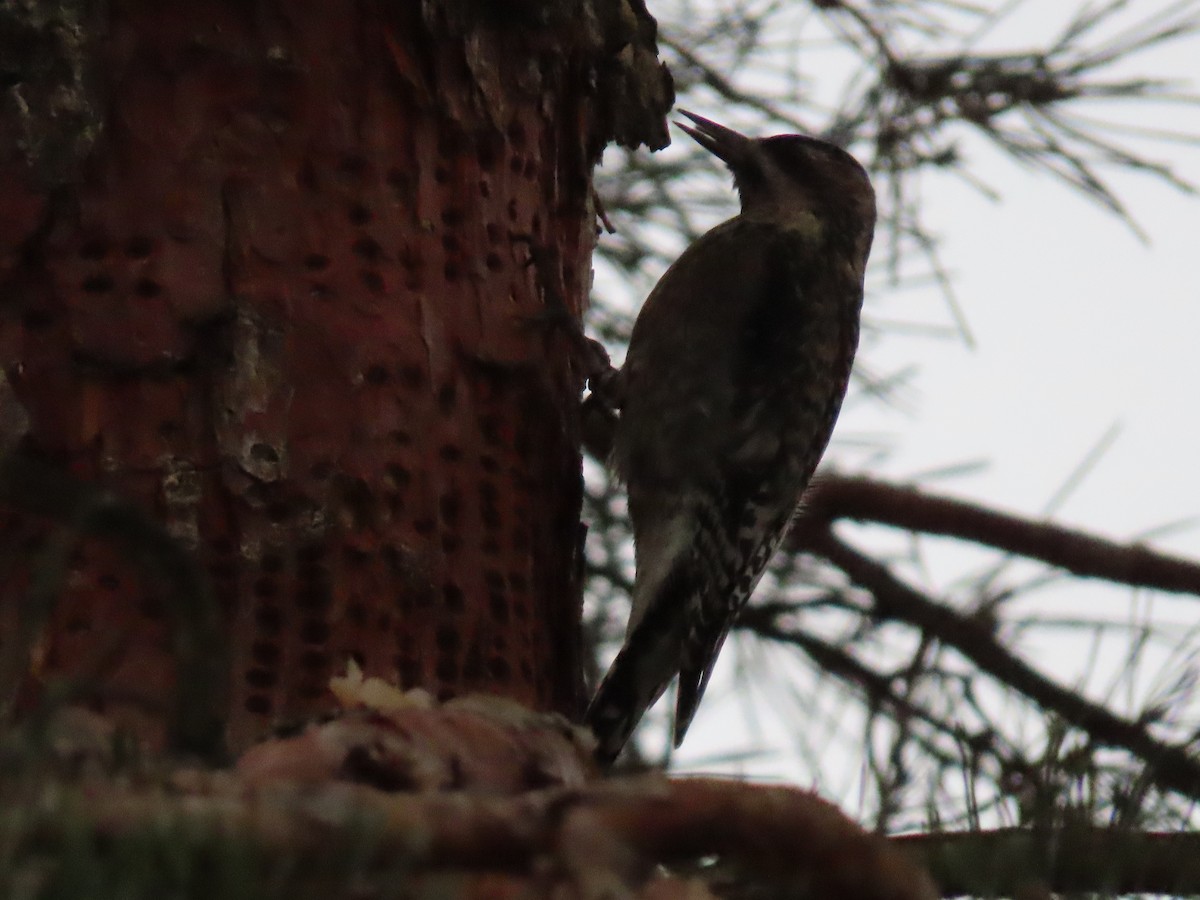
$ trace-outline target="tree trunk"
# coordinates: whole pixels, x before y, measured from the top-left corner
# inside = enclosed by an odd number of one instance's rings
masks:
[[[368,673],[443,696],[483,690],[572,715],[580,706],[581,480],[576,409],[583,373],[569,327],[585,308],[595,230],[590,171],[610,137],[659,144],[671,86],[653,56],[653,23],[642,9],[602,2],[564,12],[535,5],[395,2],[114,2],[12,5],[0,21],[0,42],[14,61],[0,121],[0,187],[7,206],[0,232],[0,349],[9,382],[28,419],[21,452],[128,498],[200,560],[219,600],[229,686],[222,692],[228,744],[239,749],[276,722],[307,716],[326,704],[328,679],[354,660]],[[0,522],[5,545],[19,552],[0,570],[1,638],[11,654],[30,619],[22,599],[66,545],[64,587],[34,645],[20,700],[27,708],[59,676],[87,682],[90,702],[159,743],[176,688],[170,629],[175,596],[118,545],[12,503]]]

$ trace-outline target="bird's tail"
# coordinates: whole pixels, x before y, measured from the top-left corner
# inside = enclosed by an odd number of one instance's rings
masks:
[[[664,691],[674,673],[673,669],[662,678],[648,672],[636,655],[638,650],[626,647],[619,654],[599,687],[585,716],[599,743],[595,752],[597,761],[606,767],[614,761],[626,744],[646,711],[654,704]]]
[[[685,651],[680,671],[673,734],[674,747],[680,746],[693,719],[706,689],[721,647],[728,633],[729,625],[727,621],[716,624],[706,635],[697,635],[694,631],[686,643],[690,652]]]
[[[586,714],[586,721],[595,734],[599,743],[596,753],[597,760],[606,767],[617,757],[645,713],[660,697],[679,670],[687,611],[693,604],[696,587],[694,567],[684,558],[659,588],[645,615],[630,634],[599,687]]]

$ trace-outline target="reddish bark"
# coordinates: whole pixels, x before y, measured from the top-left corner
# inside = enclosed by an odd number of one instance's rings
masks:
[[[215,779],[181,771],[168,791],[136,783],[97,787],[88,794],[85,822],[108,842],[145,833],[150,821],[159,834],[201,835],[236,835],[245,845],[291,862],[282,878],[306,874],[305,886],[343,872],[347,860],[354,860],[354,882],[386,891],[401,886],[417,894],[421,878],[441,874],[463,879],[442,888],[443,896],[509,897],[469,878],[520,878],[529,897],[656,897],[759,896],[819,897],[831,900],[937,900],[938,890],[926,872],[881,836],[864,831],[829,803],[804,790],[713,779],[613,778],[599,784],[518,791],[447,791],[389,792],[347,783],[247,785],[236,777]],[[661,866],[673,867],[684,883],[654,884],[664,876]],[[346,877],[343,873],[328,895],[346,896]],[[41,843],[53,847],[58,835],[46,828]],[[51,795],[57,803],[71,797],[70,788]]]
[[[21,198],[22,217],[3,228],[0,344],[6,373],[30,420],[25,449],[133,500],[201,558],[223,603],[231,664],[229,739],[240,747],[278,719],[305,715],[327,702],[327,682],[353,656],[366,672],[446,696],[481,689],[570,714],[579,702],[579,464],[576,408],[582,375],[561,332],[529,322],[559,303],[576,319],[585,305],[594,228],[589,175],[605,136],[584,83],[597,48],[542,28],[453,21],[450,12],[408,3],[116,2],[86,49],[102,123],[73,184],[12,165],[16,128],[0,126],[8,162],[0,176]],[[163,592],[103,541],[80,541],[65,591],[37,648],[34,687],[55,675],[102,681],[101,702],[153,736],[174,688]],[[0,533],[26,551],[21,564],[0,574],[5,635],[12,636],[17,606],[53,524],[10,509]]]

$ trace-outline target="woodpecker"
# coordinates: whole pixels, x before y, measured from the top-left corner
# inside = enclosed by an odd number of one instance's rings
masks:
[[[627,488],[635,541],[636,574],[626,640],[589,707],[586,719],[598,738],[597,759],[606,764],[615,759],[644,713],[679,675],[673,742],[679,746],[696,711],[723,642],[779,544],[829,440],[845,394],[858,339],[864,275],[876,218],[874,192],[864,168],[844,150],[811,136],[783,135],[755,139],[683,110],[694,127],[677,122],[681,129],[730,168],[741,203],[740,214],[702,235],[666,271],[643,305],[633,330],[625,364],[616,377],[620,411],[615,427],[612,462]]]

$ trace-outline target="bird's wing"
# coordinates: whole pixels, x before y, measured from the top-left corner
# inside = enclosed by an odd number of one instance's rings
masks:
[[[814,321],[811,293],[820,288],[805,277],[809,267],[802,249],[775,236],[762,242],[762,289],[756,297],[747,298],[739,326],[738,350],[731,367],[732,406],[729,432],[718,461],[720,491],[710,522],[702,522],[702,528],[723,534],[723,540],[700,541],[701,554],[720,553],[717,565],[707,559],[708,567],[723,575],[693,597],[687,616],[688,632],[683,640],[674,732],[676,745],[682,741],[706,688],[722,644],[740,611],[749,599],[783,537],[797,501],[827,441],[832,418],[825,408],[808,410],[805,383],[818,376],[797,349],[814,342],[818,323]],[[797,454],[797,445],[814,449]]]

